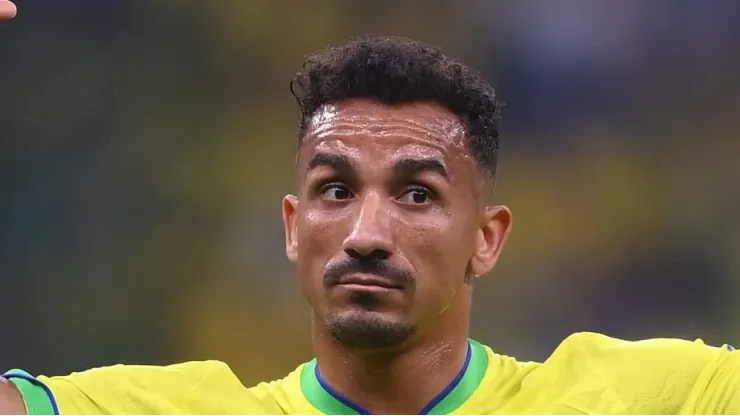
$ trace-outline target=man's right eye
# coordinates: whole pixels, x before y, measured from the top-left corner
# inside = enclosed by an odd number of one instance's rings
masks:
[[[321,194],[323,198],[330,200],[339,201],[344,200],[351,199],[353,196],[352,192],[345,186],[338,184],[329,184],[324,187]]]

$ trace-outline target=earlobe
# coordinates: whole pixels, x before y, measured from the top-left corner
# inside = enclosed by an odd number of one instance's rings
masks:
[[[296,219],[296,214],[298,202],[298,198],[292,195],[288,195],[283,198],[282,205],[282,214],[284,227],[286,255],[292,263],[296,263],[298,252],[297,236]]]
[[[505,206],[492,206],[486,208],[484,220],[477,234],[476,246],[476,250],[470,264],[470,270],[474,276],[478,276],[482,275],[490,271],[495,266],[504,245],[511,230],[512,220],[512,214],[509,208]]]

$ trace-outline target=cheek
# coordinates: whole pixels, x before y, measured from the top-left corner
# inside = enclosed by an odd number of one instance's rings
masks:
[[[420,289],[437,292],[446,292],[460,285],[464,278],[465,269],[470,258],[470,247],[471,233],[465,222],[448,215],[443,215],[438,218],[427,217],[413,224],[399,224],[396,229],[403,230],[401,238],[405,240],[406,254],[418,274]]]
[[[323,274],[326,263],[330,260],[341,246],[343,239],[341,232],[342,228],[333,217],[315,210],[308,209],[300,213],[297,225],[298,237],[298,252],[297,265],[300,276],[304,281],[310,278],[320,278]]]

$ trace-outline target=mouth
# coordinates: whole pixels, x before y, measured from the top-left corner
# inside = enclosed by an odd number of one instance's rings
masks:
[[[375,275],[365,274],[353,274],[345,277],[339,281],[338,286],[342,287],[346,289],[362,291],[376,291],[399,290],[403,288],[402,286],[384,278]]]

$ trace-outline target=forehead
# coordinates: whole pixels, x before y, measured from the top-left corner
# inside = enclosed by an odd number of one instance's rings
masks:
[[[341,153],[356,159],[365,159],[382,160],[413,157],[424,158],[432,157],[441,159],[448,163],[470,163],[471,159],[466,147],[464,126],[455,114],[440,106],[433,103],[413,103],[391,106],[368,100],[358,99],[345,101],[335,105],[326,105],[318,110],[308,124],[299,155],[299,167],[318,152]]]

